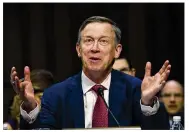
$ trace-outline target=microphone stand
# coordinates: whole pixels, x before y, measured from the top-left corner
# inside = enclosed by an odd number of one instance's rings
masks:
[[[102,98],[109,112],[113,118],[116,123],[119,128],[120,126],[120,124],[119,123],[109,108],[104,98],[104,93],[102,88],[99,88],[98,91],[98,93]]]

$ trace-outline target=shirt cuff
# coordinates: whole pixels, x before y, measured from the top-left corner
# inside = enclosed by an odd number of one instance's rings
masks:
[[[30,124],[32,124],[36,119],[39,113],[40,109],[40,107],[38,103],[37,102],[37,107],[28,113],[24,110],[23,111],[22,106],[23,102],[20,107],[20,112],[24,120],[25,120]]]
[[[144,105],[141,103],[141,99],[140,102],[142,113],[146,116],[150,116],[156,114],[160,106],[159,101],[157,96],[155,100],[154,99],[154,103],[153,107]]]

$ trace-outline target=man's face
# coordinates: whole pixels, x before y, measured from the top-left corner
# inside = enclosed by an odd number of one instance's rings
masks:
[[[132,72],[130,68],[129,69],[129,65],[126,59],[122,58],[123,59],[119,59],[115,60],[113,67],[115,69],[123,72],[130,75],[135,76]]]
[[[179,112],[180,112],[180,111],[183,107],[183,105],[184,101],[182,88],[177,83],[173,81],[169,82],[168,82],[162,90],[162,94],[161,92],[162,97],[161,98],[164,104],[166,109],[169,114],[175,114]]]
[[[115,34],[113,30],[111,25],[107,23],[101,23],[96,22],[88,24],[82,31],[81,34],[81,40],[80,44],[77,44],[76,48],[79,58],[80,56],[83,64],[83,70],[87,72],[90,71],[98,71],[98,72],[107,70],[112,63],[113,59],[119,57],[122,48],[121,44],[115,44]]]

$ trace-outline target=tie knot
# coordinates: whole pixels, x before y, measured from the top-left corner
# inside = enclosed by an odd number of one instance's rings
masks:
[[[93,89],[98,95],[98,89],[101,88],[104,90],[105,90],[105,87],[101,85],[95,85],[92,87],[92,91]]]

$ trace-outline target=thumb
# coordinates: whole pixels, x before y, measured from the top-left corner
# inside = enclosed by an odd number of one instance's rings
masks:
[[[30,70],[28,66],[25,66],[24,71],[24,80],[27,81],[31,82],[30,75]]]
[[[152,63],[148,62],[147,61],[145,69],[145,73],[144,77],[152,76],[151,75],[151,64]]]

